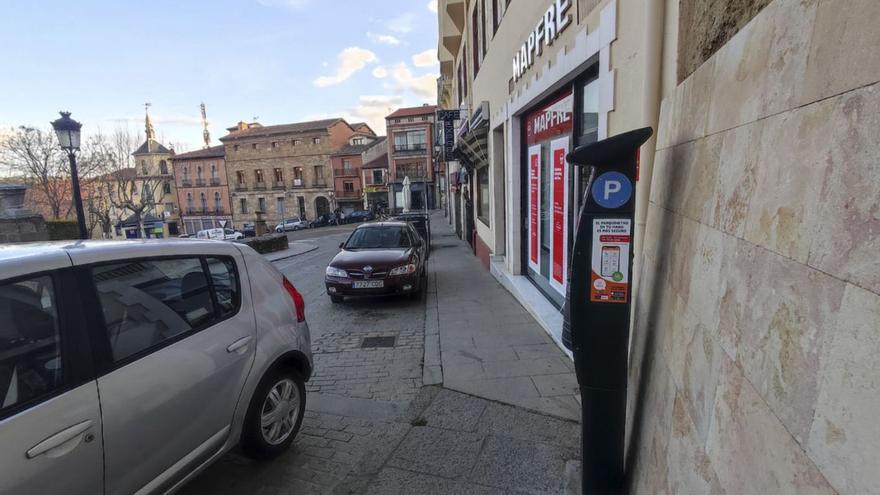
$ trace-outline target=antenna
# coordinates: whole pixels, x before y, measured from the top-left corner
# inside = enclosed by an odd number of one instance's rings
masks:
[[[257,122],[259,118],[259,116],[255,116],[257,115],[253,116],[252,120],[253,122]]]
[[[208,123],[206,113],[206,106],[203,101],[200,106],[203,129],[204,148],[208,148],[210,145],[210,134],[208,128]]]

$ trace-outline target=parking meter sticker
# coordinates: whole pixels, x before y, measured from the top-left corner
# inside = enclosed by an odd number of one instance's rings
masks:
[[[629,297],[629,272],[631,241],[631,220],[623,218],[598,218],[593,220],[593,236],[591,260],[590,302],[596,302],[626,304]]]
[[[627,203],[632,198],[633,187],[629,178],[625,175],[619,172],[606,172],[598,177],[594,182],[591,191],[592,198],[598,205],[604,208],[613,209],[619,208]]]

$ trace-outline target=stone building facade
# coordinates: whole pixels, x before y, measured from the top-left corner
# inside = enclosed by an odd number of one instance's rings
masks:
[[[176,155],[172,158],[175,184],[183,229],[186,234],[195,234],[200,230],[232,225],[232,212],[225,161],[225,147],[221,145]]]
[[[133,235],[132,229],[138,230],[137,225],[122,225],[121,229],[126,237],[177,237],[180,232],[180,213],[171,160],[174,152],[156,140],[154,131],[148,114],[146,120],[146,141],[132,154],[135,160],[136,186],[136,195],[149,196],[141,201],[147,201],[150,206],[145,213],[145,217],[149,215],[152,221],[144,226],[144,231],[138,235]]]
[[[346,213],[365,208],[364,189],[361,174],[361,169],[363,164],[362,153],[372,145],[376,138],[371,136],[356,135],[350,139],[349,144],[333,154],[331,158],[334,181],[334,195],[337,207]]]
[[[324,120],[271,126],[242,122],[236,127],[229,128],[229,134],[220,139],[224,145],[234,221],[237,228],[246,223],[255,223],[259,211],[271,228],[286,217],[298,216],[313,220],[319,215],[333,211],[336,207],[331,155],[350,143],[351,138],[359,133],[343,119]],[[362,126],[359,134],[372,133],[367,126]]]

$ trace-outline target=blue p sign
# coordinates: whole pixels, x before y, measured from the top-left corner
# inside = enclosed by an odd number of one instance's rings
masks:
[[[603,208],[614,209],[621,207],[629,201],[632,195],[632,184],[629,178],[625,175],[619,172],[606,172],[598,177],[594,182],[591,192],[594,201]]]

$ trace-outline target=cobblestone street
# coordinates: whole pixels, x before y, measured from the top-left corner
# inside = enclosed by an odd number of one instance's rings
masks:
[[[272,494],[499,493],[561,493],[564,487],[566,464],[579,458],[579,424],[435,386],[422,386],[426,329],[436,339],[436,302],[425,304],[436,294],[431,273],[428,292],[419,298],[373,298],[332,304],[323,289],[323,270],[350,229],[339,227],[316,232],[309,231],[290,234],[292,240],[306,238],[319,249],[274,263],[299,289],[307,301],[306,312],[312,332],[315,371],[307,386],[307,407],[301,430],[289,452],[268,462],[254,462],[235,452],[226,455],[183,489],[185,494]]]

